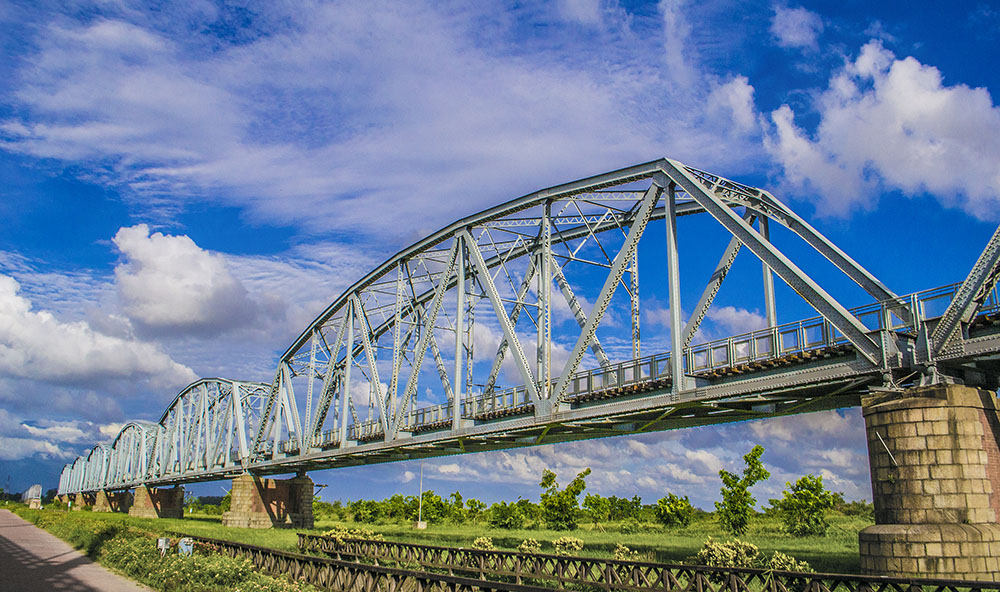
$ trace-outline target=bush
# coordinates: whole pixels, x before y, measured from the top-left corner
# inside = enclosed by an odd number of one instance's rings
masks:
[[[629,518],[619,525],[619,531],[623,534],[636,534],[644,530],[642,523],[636,518]]]
[[[473,541],[472,546],[473,549],[482,550],[495,550],[496,548],[491,537],[482,536],[484,537],[478,537]]]
[[[614,559],[621,561],[637,561],[641,559],[642,555],[638,551],[630,549],[630,548],[620,543],[617,543],[614,553]]]
[[[657,521],[666,526],[687,526],[690,522],[694,513],[694,509],[687,496],[681,498],[669,492],[668,496],[660,499],[654,509],[654,514]]]
[[[771,570],[801,572],[814,572],[808,562],[796,560],[794,557],[775,551],[771,558],[767,561],[764,567]]]
[[[530,539],[523,540],[518,547],[518,551],[522,553],[529,554],[535,554],[540,553],[542,547],[540,542],[532,538],[528,538]]]
[[[783,490],[783,498],[779,500],[771,500],[771,504],[778,510],[787,531],[794,536],[824,535],[828,528],[828,524],[825,518],[825,511],[834,507],[834,496],[823,487],[822,476],[814,476],[810,474],[802,477],[794,484],[787,481],[786,485],[791,491]]]
[[[584,543],[582,539],[567,536],[563,536],[553,542],[556,555],[571,555],[580,551],[584,548]]]
[[[746,464],[742,477],[724,470],[718,471],[723,483],[721,490],[723,501],[715,503],[719,516],[720,522],[723,528],[734,534],[743,534],[747,528],[754,504],[756,500],[749,492],[749,488],[758,482],[767,478],[771,475],[762,465],[760,458],[764,451],[763,446],[757,445],[748,454],[743,457]]]
[[[544,470],[540,485],[544,490],[541,495],[541,516],[546,526],[554,530],[573,530],[577,528],[578,497],[586,487],[585,478],[591,473],[591,469],[588,468],[581,472],[577,476],[564,490],[560,490],[554,473],[548,470]]]
[[[524,517],[519,506],[515,503],[509,504],[503,500],[492,505],[487,512],[487,522],[491,528],[514,530],[523,528],[524,524]]]
[[[755,545],[735,539],[721,543],[709,538],[695,557],[697,564],[715,567],[742,568],[750,568],[756,565],[760,554],[758,549]]]
[[[323,536],[336,539],[338,544],[343,544],[345,539],[360,539],[365,540],[380,541],[384,540],[383,535],[368,529],[362,528],[354,528],[350,529],[337,525],[332,529],[323,533]]]

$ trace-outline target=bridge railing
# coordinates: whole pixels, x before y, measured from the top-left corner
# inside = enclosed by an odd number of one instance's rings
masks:
[[[686,373],[697,375],[757,362],[848,344],[848,340],[824,317],[815,317],[695,345],[684,350],[684,367]],[[850,309],[869,331],[915,332],[924,321],[936,319],[944,313],[961,284],[956,283]],[[568,384],[567,395],[572,397],[587,393],[616,389],[640,384],[671,381],[671,352],[662,352],[608,366],[574,373]],[[490,419],[532,412],[532,403],[524,386],[516,386],[488,394],[469,395],[462,402],[462,416],[469,419]],[[448,427],[452,417],[451,404],[424,406],[411,411],[403,429],[410,431]],[[379,422],[372,420],[353,424],[348,427],[348,440],[371,441],[383,438],[384,433]],[[1000,293],[995,286],[987,296],[980,310],[979,315],[1000,313]],[[314,446],[328,447],[339,443],[339,435],[331,430],[316,436]]]

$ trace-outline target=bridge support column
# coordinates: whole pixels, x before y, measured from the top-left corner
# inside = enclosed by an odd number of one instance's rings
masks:
[[[249,528],[312,528],[314,523],[312,508],[314,488],[312,480],[303,474],[287,480],[265,479],[249,474],[243,474],[233,480],[230,510],[222,515],[222,525],[227,526]]]
[[[866,425],[876,523],[859,534],[861,567],[865,574],[939,576],[1000,582],[1000,472],[1000,421],[994,392],[954,385],[912,388],[902,394],[880,395],[867,398],[862,403]]]
[[[82,510],[86,507],[92,507],[95,503],[95,494],[91,493],[78,493],[69,495],[72,502],[71,511],[77,511]]]
[[[96,495],[93,510],[95,512],[128,512],[132,504],[132,494],[128,491],[113,491],[99,490]]]
[[[183,486],[177,486],[170,488],[158,488],[141,486],[136,488],[132,503],[128,511],[129,516],[153,518],[183,518],[183,504],[184,490]]]

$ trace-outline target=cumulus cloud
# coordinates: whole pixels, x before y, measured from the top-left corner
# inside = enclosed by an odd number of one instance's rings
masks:
[[[779,46],[791,48],[801,48],[818,49],[817,40],[823,30],[823,23],[820,15],[804,8],[790,8],[779,6],[774,6],[775,13],[772,19],[770,30]]]
[[[751,332],[766,327],[767,323],[766,319],[757,312],[731,306],[711,307],[706,316],[729,335],[736,335]]]
[[[83,421],[60,421],[46,419],[31,423],[0,407],[0,460],[13,461],[34,457],[51,460],[72,459],[85,448],[97,441],[100,430],[99,424]]]
[[[314,7],[305,19],[297,10],[273,19],[291,25],[206,54],[189,50],[191,44],[216,42],[156,28],[134,13],[107,8],[106,18],[41,27],[32,43],[36,51],[18,66],[21,84],[10,94],[13,114],[0,122],[0,149],[73,164],[91,178],[118,188],[136,205],[169,217],[193,200],[211,200],[242,207],[256,220],[300,225],[318,233],[344,229],[397,236],[411,234],[415,218],[431,229],[483,207],[556,181],[666,154],[704,165],[746,163],[760,151],[758,139],[742,137],[749,122],[744,111],[748,85],[702,75],[691,56],[696,51],[683,2],[661,2],[658,45],[630,30],[630,16],[591,0],[566,0],[563,16],[587,23],[606,15],[618,33],[599,43],[581,39],[575,27],[555,28],[559,49],[539,50],[519,37],[526,28],[545,25],[551,11],[522,11],[513,29],[489,7],[468,6],[458,14],[434,3],[381,6],[363,2]],[[717,86],[714,114],[706,114],[707,97]]]
[[[898,190],[910,196],[930,192],[947,206],[957,206],[980,218],[996,220],[1000,195],[1000,112],[986,89],[944,84],[941,72],[910,57],[899,59],[875,39],[864,46],[856,59],[834,74],[826,91],[815,101],[820,121],[813,137],[795,123],[793,110],[787,104],[771,113],[772,133],[768,135],[767,148],[782,167],[787,185],[807,189],[820,198],[816,206],[826,215],[844,215],[855,209],[871,209],[876,205],[878,190]]]
[[[134,322],[145,328],[170,332],[217,332],[252,323],[257,312],[257,306],[241,283],[230,272],[223,257],[200,248],[188,236],[170,236],[158,232],[151,234],[147,225],[140,224],[133,227],[121,228],[112,240],[126,260],[115,268],[115,277],[124,310]]]
[[[111,379],[134,379],[147,380],[160,385],[181,385],[193,381],[195,376],[191,369],[174,361],[159,346],[132,338],[113,337],[97,332],[84,321],[62,322],[49,311],[34,311],[31,302],[19,294],[20,284],[9,276],[0,275],[0,374],[10,377],[23,378],[55,383],[84,385]]]

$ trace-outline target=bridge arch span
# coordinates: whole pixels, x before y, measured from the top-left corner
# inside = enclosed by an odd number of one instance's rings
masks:
[[[130,423],[113,443],[104,486],[164,485],[222,478],[246,471],[269,474],[417,458],[700,425],[855,405],[870,388],[891,388],[980,365],[978,354],[958,347],[976,331],[976,320],[999,311],[995,286],[1000,240],[996,235],[964,283],[900,297],[768,191],[666,159],[661,159],[534,192],[456,221],[391,256],[337,297],[281,354],[270,384],[206,377],[179,391],[155,424]],[[696,335],[739,254],[748,253],[761,268],[763,290],[744,306],[766,310],[766,327],[699,344]],[[678,221],[695,215],[714,220],[715,235],[699,236],[698,248],[720,256],[697,300],[681,302]],[[798,239],[796,249],[816,250],[871,298],[863,307],[847,308],[798,265],[802,253],[779,248],[769,236],[778,229]],[[776,275],[818,313],[814,318],[779,322],[772,286]],[[643,326],[639,272],[643,292],[660,298],[669,314],[658,327]],[[992,334],[976,335],[978,351],[1000,350]],[[76,463],[63,472],[69,487],[82,487],[72,476]]]

